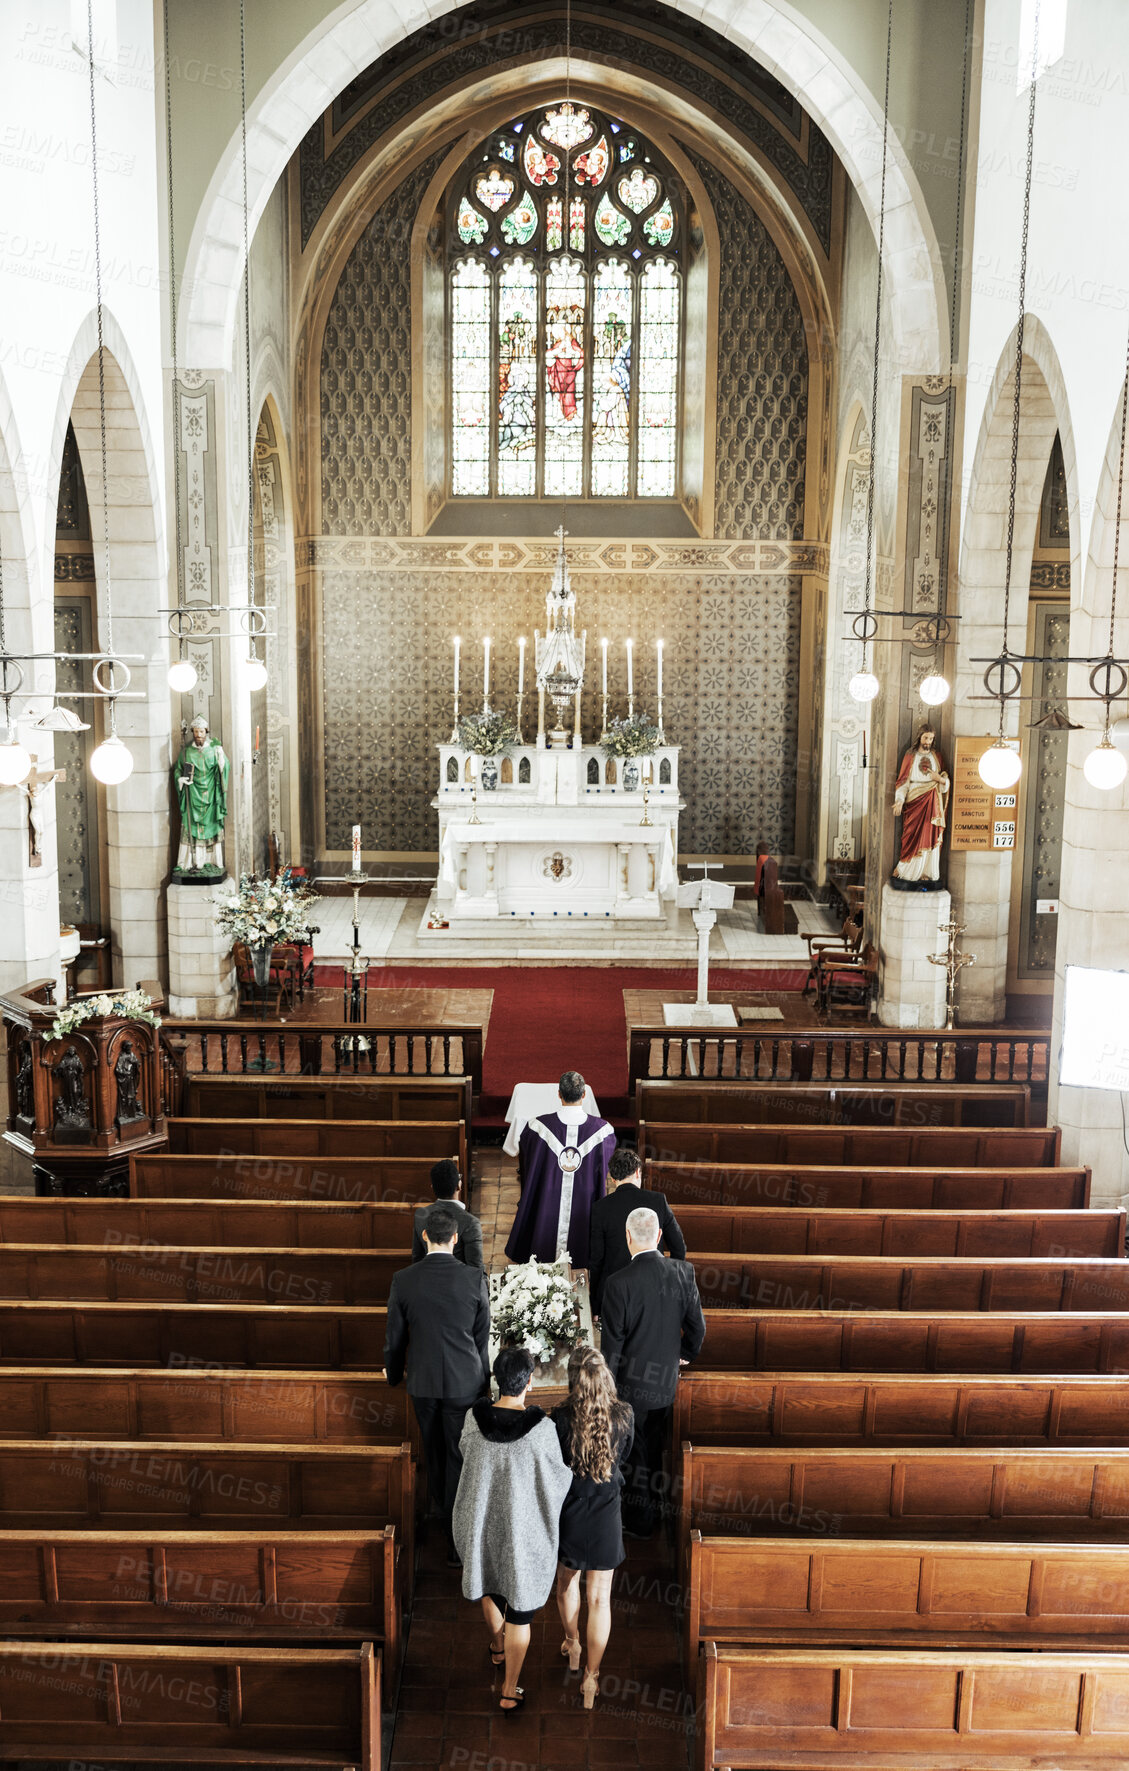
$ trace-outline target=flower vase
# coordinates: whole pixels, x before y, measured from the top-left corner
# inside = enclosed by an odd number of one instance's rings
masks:
[[[265,990],[268,984],[273,950],[273,942],[255,943],[250,950],[254,981],[257,988]]]

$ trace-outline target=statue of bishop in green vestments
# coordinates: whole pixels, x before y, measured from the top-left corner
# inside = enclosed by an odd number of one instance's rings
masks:
[[[190,739],[184,742],[174,773],[181,816],[181,837],[174,880],[205,881],[223,877],[223,829],[227,808],[227,789],[230,773],[230,765],[221,744],[210,737],[207,720],[199,717],[192,722]]]

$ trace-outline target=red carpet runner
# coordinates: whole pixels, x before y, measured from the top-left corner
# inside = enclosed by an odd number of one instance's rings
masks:
[[[373,967],[369,973],[370,989],[395,987],[480,988],[494,991],[484,1065],[482,1117],[500,1115],[516,1081],[555,1081],[566,1068],[580,1069],[601,1103],[625,1096],[627,1085],[626,1028],[622,994],[625,989],[695,990],[696,972],[690,969],[665,970],[605,967]],[[733,971],[713,968],[710,974],[711,991],[798,991],[806,975],[803,970]],[[341,968],[318,966],[315,980],[320,987],[342,986]]]

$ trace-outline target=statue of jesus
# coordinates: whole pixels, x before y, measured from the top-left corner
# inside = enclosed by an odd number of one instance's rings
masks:
[[[202,716],[192,721],[191,740],[184,743],[174,771],[181,817],[181,838],[174,878],[211,879],[222,877],[224,870],[222,837],[227,807],[227,789],[230,773],[230,765],[221,744],[210,737],[208,723]]]
[[[935,731],[926,725],[919,731],[915,745],[904,754],[895,786],[893,809],[902,820],[899,860],[894,869],[894,879],[924,887],[939,880],[939,863],[950,783],[941,753],[934,748]]]

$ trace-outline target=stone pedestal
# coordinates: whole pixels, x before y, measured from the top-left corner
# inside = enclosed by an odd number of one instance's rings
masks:
[[[880,944],[883,960],[878,1016],[883,1025],[907,1028],[943,1028],[945,1024],[945,967],[931,964],[927,956],[945,951],[946,941],[940,926],[949,920],[951,903],[949,891],[898,891],[888,882],[882,890]]]
[[[169,1013],[173,1018],[215,1019],[235,1017],[238,999],[230,940],[215,925],[215,898],[233,889],[231,880],[226,877],[207,885],[168,884],[167,893],[169,960]]]

